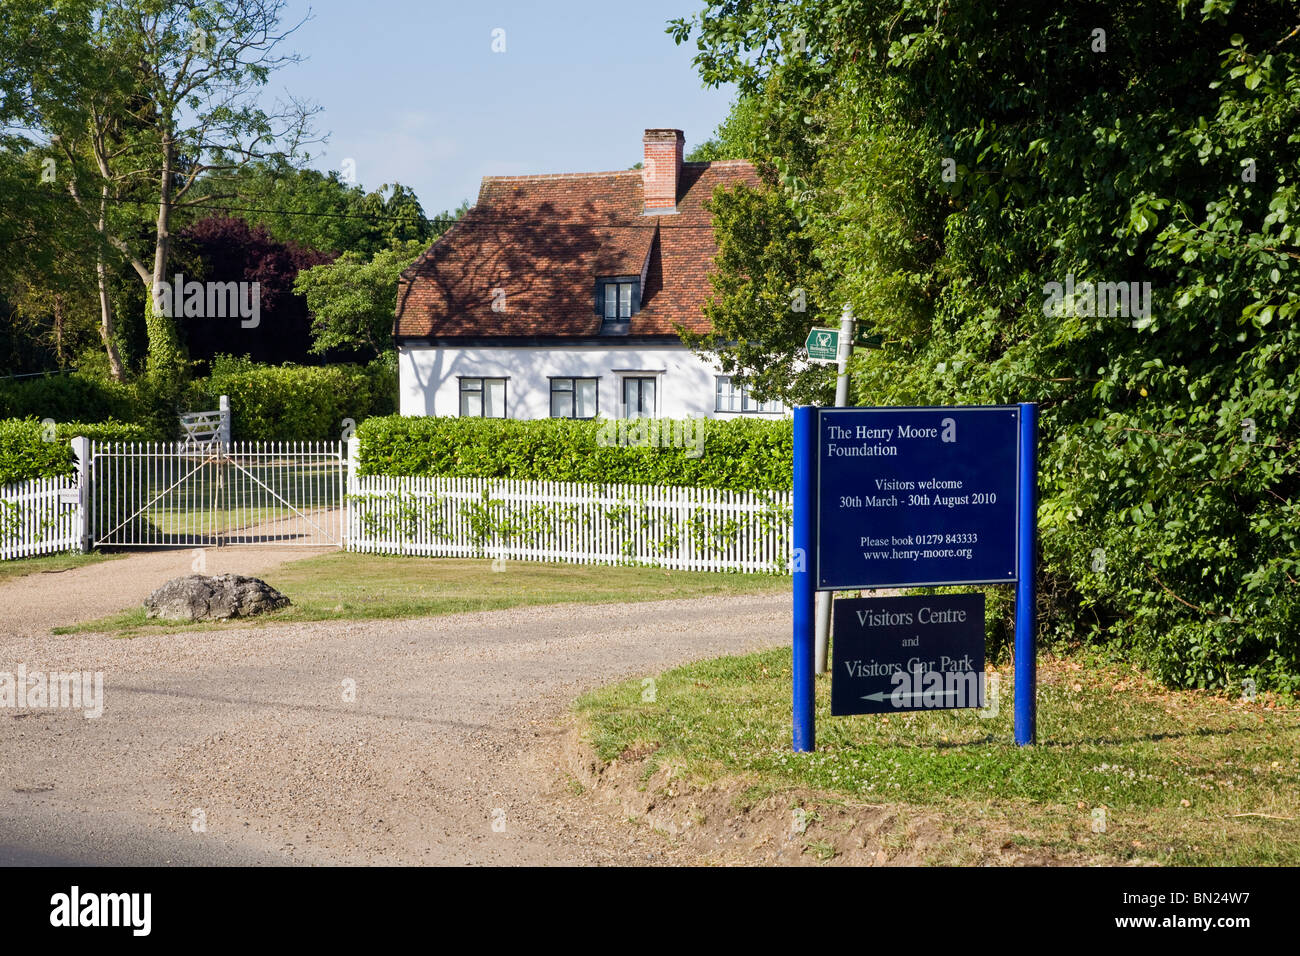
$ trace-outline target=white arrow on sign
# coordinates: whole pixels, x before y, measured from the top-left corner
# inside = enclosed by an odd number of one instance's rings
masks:
[[[950,690],[918,691],[901,693],[897,695],[904,698],[921,697],[928,693],[937,694],[941,696],[946,696],[950,694],[955,694],[959,691],[955,688]],[[889,697],[895,696],[891,693],[882,692],[878,692],[873,694],[860,697],[864,700],[869,700],[880,702]]]

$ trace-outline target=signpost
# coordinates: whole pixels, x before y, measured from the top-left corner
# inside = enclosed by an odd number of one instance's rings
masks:
[[[1015,738],[1019,745],[1035,742],[1034,546],[1036,525],[1036,405],[919,408],[796,408],[794,420],[794,750],[815,749],[813,714],[813,604],[816,591],[963,584],[1012,584],[1016,585]],[[974,634],[978,634],[979,676],[983,674],[982,595],[960,595],[980,600],[979,614],[943,615],[909,636],[881,630],[866,638],[850,624],[840,627],[841,615],[909,613],[905,611],[872,611],[855,602],[836,609],[836,679],[843,663],[857,660],[868,671],[889,648],[889,641],[929,639],[942,674],[943,660],[974,665]],[[920,698],[894,697],[892,682],[889,695],[871,701],[883,686],[858,694],[859,704],[884,703],[884,710],[900,710],[908,699],[940,701],[922,685],[900,693],[921,693]],[[844,708],[855,683],[871,676],[860,670],[837,699]],[[917,680],[904,657],[903,680]],[[932,658],[918,653],[926,662],[919,675],[924,678]],[[928,600],[938,608],[939,598],[894,600]],[[863,650],[862,640],[877,642]]]
[[[840,332],[834,329],[815,327],[810,331],[805,343],[808,355],[809,361],[832,363],[838,361],[839,351]]]
[[[835,664],[832,686],[831,715],[846,715],[936,709],[985,707],[984,683],[985,633],[984,594],[969,594],[895,597],[836,601],[834,606]]]
[[[817,354],[825,356],[829,354],[827,347],[831,341],[835,341],[838,370],[835,395],[835,406],[840,407],[849,405],[849,377],[848,370],[855,342],[857,326],[851,303],[843,304],[838,337],[827,340],[825,333],[834,333],[829,329],[814,329],[806,343],[810,356]],[[832,594],[828,592],[820,592],[816,595],[815,620],[815,673],[825,673],[828,669]],[[824,341],[823,350],[818,352],[816,340]]]

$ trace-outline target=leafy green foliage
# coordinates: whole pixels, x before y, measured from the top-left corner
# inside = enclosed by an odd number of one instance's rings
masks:
[[[429,219],[411,189],[401,184],[386,184],[368,193],[361,186],[344,182],[337,171],[326,174],[313,169],[298,168],[283,161],[253,162],[229,173],[208,176],[195,188],[198,193],[209,196],[212,210],[223,210],[254,225],[265,227],[276,240],[306,248],[336,253],[351,252],[368,257],[397,243],[415,240],[428,244],[450,226],[450,222],[468,209],[469,204]]]
[[[394,350],[392,334],[395,315],[398,277],[428,246],[423,240],[409,240],[377,252],[369,260],[357,253],[347,252],[331,263],[319,265],[299,273],[294,286],[296,292],[305,296],[308,307],[313,316],[311,350],[319,355],[330,349],[351,349],[366,348],[379,353]]]
[[[0,416],[8,418],[35,418],[88,423],[129,422],[141,427],[141,440],[168,441],[176,438],[178,393],[175,383],[146,376],[128,384],[117,383],[100,376],[79,372],[66,375],[13,379],[0,382]]]
[[[748,386],[759,401],[779,396],[791,404],[826,403],[833,395],[834,382],[820,366],[798,368],[795,351],[803,345],[811,324],[808,318],[827,295],[825,274],[813,268],[813,242],[801,233],[799,223],[778,194],[739,186],[732,190],[720,189],[710,202],[720,238],[713,298],[704,309],[712,324],[708,333],[681,332],[683,341],[694,349],[717,353],[722,371]]]
[[[73,437],[84,437],[97,441],[142,441],[150,437],[146,429],[139,425],[116,422],[91,423],[65,422],[57,424],[51,432],[39,419],[0,419],[0,485],[40,478],[55,477],[72,473],[74,465],[70,442]]]
[[[14,86],[23,92],[29,128],[42,135],[56,164],[59,188],[96,232],[95,263],[101,293],[108,291],[105,269],[128,264],[146,292],[168,278],[174,210],[192,208],[200,197],[192,191],[206,173],[229,171],[259,156],[301,161],[305,142],[313,142],[310,119],[316,109],[293,98],[263,108],[261,92],[272,72],[299,59],[279,46],[292,29],[281,28],[282,0],[232,0],[216,4],[173,3],[154,0],[54,0],[41,6],[20,0],[18,26],[48,18],[59,21],[59,40],[44,47],[33,72],[17,71]],[[183,371],[182,346],[173,320],[145,301],[144,316],[149,372],[179,379]]]
[[[0,250],[0,298],[13,306],[13,313],[0,304],[0,368],[20,372],[67,366],[77,353],[91,347],[103,350],[98,333],[99,314],[93,265],[94,233],[57,183],[41,181],[49,170],[41,151],[19,137],[0,136]]]
[[[247,360],[220,357],[214,363],[211,376],[197,384],[191,393],[191,404],[209,402],[205,407],[215,407],[215,397],[225,393],[230,399],[234,440],[339,440],[348,418],[357,423],[373,415],[391,415],[396,408],[397,387],[396,374],[391,364],[380,360],[366,366],[336,365],[320,367],[258,365]]]
[[[123,433],[115,440],[176,440],[180,408],[197,411],[217,408],[220,394],[230,396],[235,440],[327,440],[340,438],[346,418],[358,422],[372,415],[391,415],[397,407],[397,377],[393,361],[381,358],[366,366],[334,365],[319,367],[259,365],[246,358],[216,357],[209,377],[193,380],[180,391],[175,383],[145,376],[127,386],[80,374],[0,381],[0,417],[95,423],[131,422],[136,430],[130,439]]]
[[[1300,42],[1292,3],[1066,3],[1049,6],[871,0],[800,6],[768,0],[727,0],[671,27],[679,41],[694,36],[705,82],[733,81],[764,112],[753,147],[766,187],[756,196],[717,201],[721,269],[710,311],[719,356],[762,371],[753,381],[795,397],[816,391],[797,371],[802,336],[788,310],[777,314],[783,284],[810,283],[808,326],[828,323],[845,301],[885,346],[854,354],[854,400],[866,405],[1040,402],[1044,617],[1056,639],[1114,644],[1178,686],[1300,690],[1300,440],[1294,422],[1300,391],[1296,218],[1300,208]],[[1149,312],[1045,308],[1049,284],[1150,282]]]
[[[456,476],[704,487],[708,488],[790,490],[792,478],[792,435],[790,421],[729,420],[693,420],[685,424],[688,436],[703,425],[702,453],[694,458],[690,441],[674,448],[665,436],[682,435],[684,422],[644,420],[644,445],[639,432],[625,432],[622,444],[613,421],[577,421],[554,419],[528,421],[441,417],[414,418],[394,417],[368,419],[358,430],[362,474]]]
[[[40,421],[33,419],[0,419],[0,486],[33,478],[50,477],[70,473],[72,466],[71,448],[65,443],[45,440],[45,431]]]
[[[149,291],[178,272],[203,272],[183,241],[187,226],[224,211],[266,228],[282,244],[316,252],[373,254],[401,241],[431,242],[468,206],[429,219],[411,189],[395,182],[367,191],[340,172],[303,169],[316,138],[311,122],[317,108],[292,96],[274,101],[261,95],[275,71],[299,59],[285,48],[298,23],[280,21],[287,11],[283,0],[229,0],[216,4],[121,0],[6,0],[0,13],[0,249],[0,368],[9,372],[98,365],[89,351],[103,350],[109,376],[125,382],[143,365],[174,392],[186,377],[185,346],[198,345],[191,357],[210,359],[212,323],[177,322],[150,309]],[[273,274],[285,274],[276,258],[240,258],[210,244],[200,257],[213,275],[237,264],[239,281],[262,281],[265,313],[259,334],[241,330],[253,356],[271,362],[293,358],[268,330],[298,324],[298,308],[276,310]],[[306,350],[306,320],[300,338]]]
[[[52,418],[58,420],[98,422],[113,419],[128,421],[136,419],[141,411],[135,389],[88,375],[75,374],[0,380],[0,418]]]
[[[707,162],[733,160],[748,160],[756,154],[754,145],[761,133],[760,125],[764,118],[761,105],[748,97],[741,97],[734,103],[728,116],[719,126],[712,136],[689,151],[684,157],[685,162]]]

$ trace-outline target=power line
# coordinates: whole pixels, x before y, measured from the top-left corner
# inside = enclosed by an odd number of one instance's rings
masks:
[[[55,369],[41,372],[14,374],[0,376],[0,380],[6,380],[31,377],[43,377],[52,375],[71,374],[71,369]]]
[[[375,213],[348,213],[278,209],[259,207],[234,207],[215,200],[201,207],[173,205],[174,209],[189,208],[204,208],[214,211],[340,219],[360,219],[372,221],[419,222],[429,225],[452,225],[457,224],[518,226],[530,223],[540,226],[566,225],[602,229],[713,229],[712,223],[689,223],[665,225],[657,221],[642,223],[593,223],[550,220],[530,220],[522,218],[495,219],[472,216],[472,208],[462,217],[440,217],[432,218],[422,215],[387,215]],[[153,207],[159,204],[155,201],[115,197],[106,197],[109,202]]]

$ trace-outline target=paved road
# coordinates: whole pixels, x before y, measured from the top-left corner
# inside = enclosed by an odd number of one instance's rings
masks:
[[[66,710],[0,708],[0,863],[118,864],[331,864],[335,863],[562,864],[647,862],[656,849],[566,792],[555,727],[573,696],[618,678],[652,674],[689,659],[780,645],[788,640],[788,596],[777,595],[589,607],[531,608],[395,622],[331,622],[115,639],[104,636],[0,632],[0,672],[52,670],[104,672],[104,710],[97,720]]]

